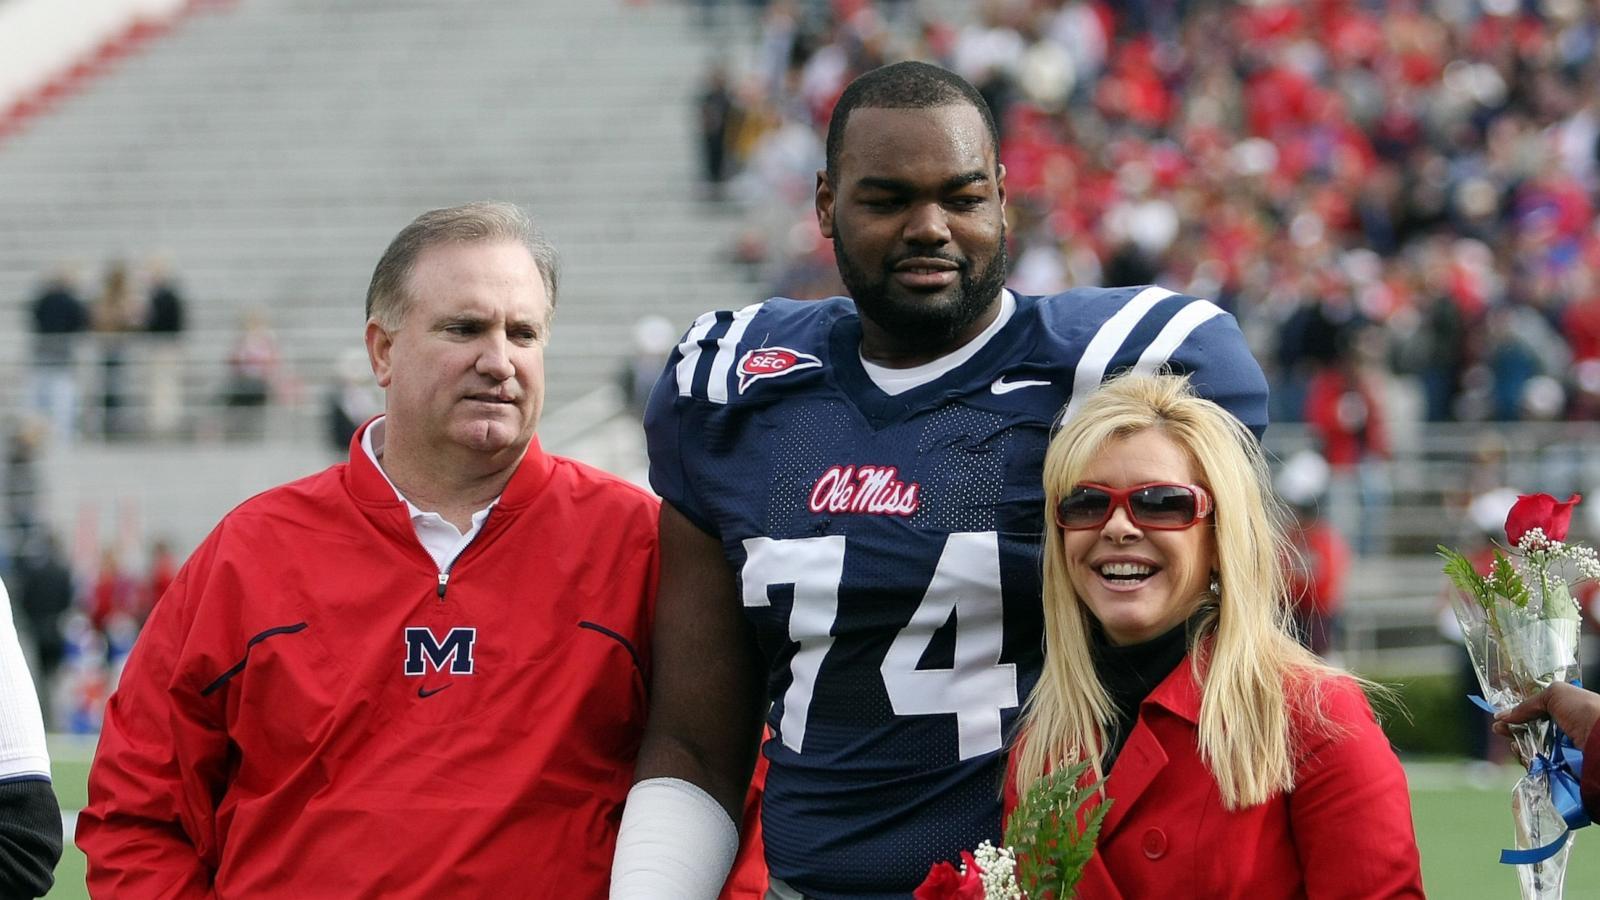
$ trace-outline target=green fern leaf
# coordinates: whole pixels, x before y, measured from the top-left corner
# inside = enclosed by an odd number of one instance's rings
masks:
[[[1452,583],[1464,592],[1469,594],[1482,606],[1487,610],[1492,602],[1491,590],[1488,581],[1478,574],[1469,560],[1457,551],[1440,545],[1437,549],[1437,553],[1445,562],[1443,570]]]
[[[1078,829],[1078,810],[1098,795],[1093,784],[1078,785],[1089,764],[1086,760],[1064,770],[1047,774],[1034,784],[1021,799],[1006,828],[1004,841],[1017,853],[1017,879],[1028,896],[1040,900],[1069,898],[1094,850],[1094,845],[1110,801],[1096,802],[1084,811],[1084,829]]]
[[[1531,593],[1511,561],[1497,547],[1488,582],[1493,593],[1510,601],[1520,608],[1525,608],[1531,600]]]

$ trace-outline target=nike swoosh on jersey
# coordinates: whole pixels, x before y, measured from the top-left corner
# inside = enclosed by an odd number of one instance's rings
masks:
[[[1045,380],[1032,380],[1006,381],[1004,375],[994,381],[990,387],[992,394],[1001,395],[1027,387],[1042,386],[1048,386],[1052,382]]]
[[[424,687],[419,686],[417,693],[419,698],[426,698],[434,695],[446,689],[452,685],[446,684],[434,689],[429,690]]]

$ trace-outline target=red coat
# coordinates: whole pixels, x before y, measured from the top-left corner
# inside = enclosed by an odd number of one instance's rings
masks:
[[[646,714],[650,631],[657,576],[656,500],[618,479],[543,452],[534,444],[471,544],[456,558],[445,592],[402,503],[357,444],[348,464],[264,493],[230,513],[187,562],[152,614],[109,706],[77,832],[94,895],[120,898],[285,897],[305,898],[602,897],[608,888],[612,849]]]
[[[1144,700],[1137,723],[1107,777],[1106,792],[1111,802],[1096,849],[1077,891],[1079,900],[1191,897],[1269,900],[1276,898],[1420,898],[1424,896],[1405,775],[1359,688],[1346,679],[1324,683],[1324,710],[1344,734],[1333,738],[1303,725],[1295,727],[1296,790],[1234,813],[1223,808],[1213,776],[1200,759],[1196,738],[1201,696],[1187,658]],[[1013,781],[1007,778],[1006,814],[1017,805]]]

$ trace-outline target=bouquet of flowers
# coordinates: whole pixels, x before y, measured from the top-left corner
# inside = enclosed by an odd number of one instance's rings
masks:
[[[1579,609],[1571,594],[1570,581],[1600,578],[1600,562],[1591,548],[1565,543],[1572,510],[1581,497],[1575,494],[1563,503],[1546,494],[1520,496],[1508,514],[1506,525],[1507,549],[1496,547],[1487,574],[1480,574],[1470,560],[1450,548],[1438,547],[1446,574],[1458,590],[1452,605],[1486,701],[1472,698],[1489,711],[1509,709],[1556,681],[1578,681]],[[1502,852],[1501,862],[1516,865],[1524,898],[1560,898],[1567,859],[1571,849],[1570,830],[1589,823],[1578,798],[1578,772],[1582,760],[1568,738],[1546,719],[1512,727],[1513,741],[1529,772],[1513,788],[1512,805],[1516,849]]]
[[[960,870],[948,862],[937,862],[913,895],[919,900],[1070,900],[1092,852],[1110,801],[1099,799],[1093,783],[1080,783],[1090,764],[1084,760],[1064,770],[1047,774],[1030,787],[1011,816],[1004,833],[1004,846],[997,848],[986,840],[975,852],[963,852]]]

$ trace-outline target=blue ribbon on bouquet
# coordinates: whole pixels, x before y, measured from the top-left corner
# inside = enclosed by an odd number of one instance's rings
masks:
[[[1527,865],[1544,861],[1560,851],[1568,839],[1572,830],[1590,825],[1591,821],[1582,804],[1580,785],[1583,760],[1583,755],[1570,738],[1551,722],[1556,737],[1550,755],[1538,754],[1527,768],[1530,773],[1541,772],[1546,776],[1552,801],[1567,826],[1556,839],[1542,846],[1523,850],[1502,849],[1499,862],[1509,865]],[[1470,695],[1469,700],[1492,715],[1496,710],[1480,696]]]

